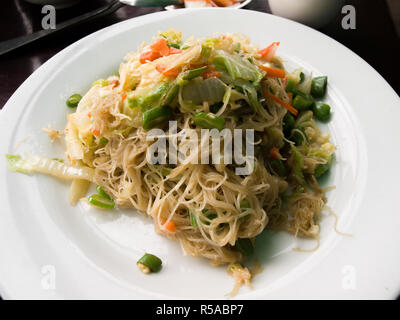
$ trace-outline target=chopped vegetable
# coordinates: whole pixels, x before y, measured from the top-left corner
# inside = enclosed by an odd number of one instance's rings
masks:
[[[279,46],[280,42],[273,42],[272,44],[267,47],[263,49],[258,52],[261,56],[263,58],[268,61],[270,61],[272,60],[274,56],[278,46]]]
[[[300,185],[305,186],[306,182],[302,171],[303,165],[303,157],[302,155],[296,147],[292,144],[290,144],[291,149],[294,160],[293,174],[295,178]]]
[[[196,78],[192,80],[186,85],[183,87],[182,94],[184,100],[196,104],[201,104],[205,101],[211,104],[222,101],[227,88],[227,86],[219,79],[214,77],[204,80],[201,78]]]
[[[319,76],[321,77],[316,77],[312,79],[311,88],[311,95],[316,98],[321,98],[325,95],[327,86],[327,76]]]
[[[172,110],[171,108],[167,106],[162,106],[164,107],[156,107],[146,111],[143,114],[142,123],[143,129],[148,130],[172,118]]]
[[[184,80],[191,80],[201,75],[207,68],[207,66],[203,66],[203,67],[198,68],[186,71],[183,73],[182,78]]]
[[[247,209],[251,207],[250,204],[249,200],[245,199],[243,200],[242,200],[240,204],[240,208],[243,210]]]
[[[326,121],[329,119],[330,115],[330,106],[327,104],[323,103],[319,103],[313,106],[313,112],[316,118],[321,121]]]
[[[245,59],[239,56],[230,54],[225,51],[221,50],[216,50],[214,58],[214,64],[218,67],[227,70],[230,76],[233,80],[240,79],[251,81],[259,82],[262,78],[263,74],[256,65]]]
[[[284,70],[276,68],[272,68],[262,65],[259,68],[264,71],[267,72],[266,77],[281,78],[285,78],[286,75]]]
[[[147,267],[148,268],[153,272],[157,272],[161,269],[162,265],[162,261],[157,257],[154,255],[146,253],[138,260],[137,264],[141,264]],[[144,272],[147,273],[149,272]]]
[[[175,233],[177,230],[177,228],[173,221],[169,221],[163,225],[162,228],[166,231],[173,233]]]
[[[311,108],[313,106],[314,102],[313,100],[309,99],[307,99],[306,95],[301,95],[297,94],[294,99],[293,102],[293,107],[294,107],[298,110],[302,111],[303,110],[307,110]]]
[[[92,84],[92,86],[101,85],[99,86],[104,87],[108,85],[110,83],[106,80],[104,79],[100,79],[96,81]]]
[[[90,181],[79,179],[73,179],[69,191],[69,201],[72,206],[75,206],[79,199],[80,199],[85,196],[87,192],[90,185]]]
[[[264,96],[266,96],[270,98],[280,104],[285,108],[291,113],[296,116],[298,113],[297,109],[294,108],[290,105],[274,95],[268,91],[264,88],[262,88],[262,93],[263,91]]]
[[[114,209],[115,205],[115,202],[111,199],[104,198],[104,197],[98,194],[94,194],[88,198],[88,203],[96,207],[101,209],[105,209],[109,210]]]
[[[84,166],[79,167],[67,165],[58,161],[43,157],[27,154],[25,161],[18,155],[6,155],[8,169],[12,171],[24,173],[30,173],[37,172],[50,175],[61,178],[66,179],[75,179],[75,178],[93,181],[94,173],[94,169]]]
[[[103,190],[101,186],[97,186],[96,189],[99,195],[104,198],[110,200],[111,200],[110,196]]]
[[[290,113],[286,113],[286,114],[283,119],[283,130],[286,136],[290,134],[291,130],[294,128],[295,122],[294,118],[293,117]]]
[[[67,99],[66,104],[69,108],[75,108],[77,107],[79,103],[82,98],[83,97],[79,94],[73,94]]]
[[[295,87],[295,81],[292,79],[288,79],[286,85],[286,92],[293,92],[293,90]]]
[[[210,129],[217,128],[215,129],[221,130],[223,129],[225,122],[224,118],[220,117],[217,116],[212,113],[210,113],[198,112],[194,117],[193,119],[195,124],[203,128]]]
[[[191,211],[189,211],[190,221],[191,225],[195,227],[198,227],[197,219],[195,213]]]
[[[101,138],[100,138],[99,142],[99,146],[102,147],[104,147],[109,141],[107,138],[103,137]]]
[[[273,159],[281,159],[281,156],[278,148],[274,147],[270,149],[270,157]]]
[[[163,64],[159,64],[156,66],[156,70],[164,75],[168,77],[176,77],[178,76],[180,72],[180,68],[175,68],[177,67],[171,68],[170,69],[167,65]]]
[[[252,241],[248,238],[240,238],[236,240],[235,246],[243,255],[248,256],[252,255],[254,251],[253,245]]]
[[[318,178],[325,174],[327,172],[328,172],[331,166],[332,162],[332,156],[329,156],[328,158],[328,162],[324,164],[318,164],[316,168],[315,169],[314,174],[316,178]]]

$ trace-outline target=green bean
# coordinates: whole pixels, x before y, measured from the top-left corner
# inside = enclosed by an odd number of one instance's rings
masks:
[[[102,87],[106,86],[110,83],[106,80],[104,79],[100,79],[98,80],[94,82],[93,82],[92,86],[99,85]]]
[[[160,259],[154,255],[146,253],[139,259],[137,263],[139,264],[139,263],[146,266],[147,267],[153,272],[157,272],[161,269],[162,263],[161,259]]]
[[[305,133],[303,129],[301,128],[295,128],[298,130],[293,130],[292,131],[290,136],[290,140],[292,140],[298,146],[302,145],[305,141],[304,140]],[[301,131],[303,133],[302,135],[299,131]]]
[[[288,79],[286,85],[286,92],[293,92],[295,85],[295,81],[292,79]]]
[[[110,209],[108,210],[114,209],[115,205],[115,202],[111,199],[104,198],[104,197],[98,194],[94,194],[88,198],[88,202],[92,205],[102,209]]]
[[[142,125],[145,130],[148,130],[172,118],[172,110],[169,106],[165,106],[163,107],[156,107],[146,111],[143,114],[142,121]]]
[[[190,47],[186,45],[184,46],[180,49],[185,50],[189,48]]]
[[[103,197],[103,198],[108,200],[112,200],[108,194],[103,190],[101,186],[98,185],[96,188],[97,191],[99,196]]]
[[[100,147],[104,147],[109,141],[107,138],[103,137],[101,139],[100,137],[99,144]]]
[[[314,102],[311,96],[309,96],[305,94],[297,94],[294,99],[293,102],[293,107],[300,111],[309,109],[313,106]]]
[[[303,156],[297,148],[292,144],[290,144],[291,149],[294,160],[294,164],[293,169],[294,176],[300,185],[304,186],[306,183],[303,173],[302,168],[303,170]]]
[[[197,227],[198,227],[197,219],[195,213],[193,213],[193,212],[189,210],[190,222],[192,226]]]
[[[305,74],[302,72],[300,72],[300,79],[299,84],[300,84],[304,81],[305,77]]]
[[[295,121],[293,116],[288,112],[287,112],[283,119],[283,130],[285,134],[285,136],[288,136],[295,125]]]
[[[73,94],[67,99],[66,104],[69,108],[73,108],[77,107],[79,103],[82,98],[83,97],[79,94]]]
[[[331,109],[329,105],[324,103],[319,103],[313,106],[313,112],[316,118],[317,119],[321,121],[326,121],[329,119],[330,115],[330,109]]]
[[[321,77],[316,77],[312,79],[311,90],[311,95],[316,98],[321,98],[325,95],[327,86],[327,76],[319,76]]]
[[[163,96],[167,93],[170,88],[170,84],[166,82],[164,83],[163,83],[150,93],[150,94],[143,98],[143,100],[140,105],[141,109],[143,112],[155,106],[157,106]]]
[[[193,119],[195,124],[200,127],[208,129],[212,129],[215,128],[219,130],[222,130],[224,126],[225,122],[225,120],[221,117],[215,115],[211,113],[198,112],[194,117]]]
[[[190,80],[195,78],[201,75],[207,68],[207,66],[204,66],[202,67],[190,70],[184,72],[183,76],[183,80]]]
[[[332,162],[332,156],[330,156],[327,163],[323,164],[318,164],[315,169],[314,174],[316,178],[318,178],[325,174],[327,172],[328,172],[331,166]]]
[[[172,48],[180,49],[180,46],[182,46],[178,43],[168,43],[168,47],[174,47]]]
[[[270,161],[270,165],[272,169],[275,173],[281,177],[285,177],[286,175],[286,169],[282,161],[283,160],[278,159],[274,159]]]
[[[252,242],[249,238],[240,238],[236,240],[235,246],[243,255],[248,256],[252,255],[254,251],[254,248]]]

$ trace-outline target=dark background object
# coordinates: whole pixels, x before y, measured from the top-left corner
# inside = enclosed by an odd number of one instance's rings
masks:
[[[363,58],[383,76],[399,95],[400,93],[400,78],[398,74],[398,69],[400,53],[400,38],[396,31],[392,18],[400,18],[400,12],[390,11],[386,1],[382,0],[367,1],[363,0],[348,0],[346,4],[351,4],[356,8],[357,26],[355,30],[344,30],[341,26],[341,14],[327,26],[319,30],[346,46]],[[43,39],[0,57],[0,107],[1,109],[13,93],[32,72],[54,55],[69,45],[87,35],[112,24],[134,17],[163,10],[163,8],[139,8],[125,6],[109,16],[76,27],[66,32],[61,32],[54,37]],[[31,4],[21,0],[3,0],[0,12],[0,41],[6,40],[41,30],[41,20],[43,16],[41,12],[41,6]],[[59,23],[104,5],[108,0],[87,0],[67,9],[57,10],[57,22]],[[254,0],[245,8],[248,9],[271,13],[266,0]],[[394,10],[398,10],[400,6],[395,6]]]

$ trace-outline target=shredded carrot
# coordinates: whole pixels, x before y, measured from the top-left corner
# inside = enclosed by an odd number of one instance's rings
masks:
[[[285,71],[281,69],[275,68],[271,68],[266,66],[260,65],[262,66],[259,66],[260,69],[267,72],[266,77],[281,78],[285,78]]]
[[[289,104],[292,105],[293,101],[293,93],[288,93],[289,99]]]
[[[298,110],[293,107],[289,104],[285,102],[271,93],[269,92],[264,88],[262,88],[263,95],[268,97],[280,104],[284,107],[291,113],[296,116],[298,114]]]
[[[90,117],[91,119],[91,115],[92,116],[90,112],[88,114],[89,119]]]
[[[156,70],[164,75],[168,77],[176,77],[179,75],[180,71],[180,69],[178,68],[168,68],[168,66],[164,64],[159,64],[156,66]]]
[[[276,147],[274,147],[270,149],[270,157],[273,159],[281,159],[281,156],[278,148]]]
[[[258,52],[261,56],[269,61],[273,56],[277,47],[279,46],[280,42],[273,42],[272,44],[263,49]]]
[[[165,230],[169,232],[175,233],[177,230],[177,228],[175,224],[173,223],[175,222],[170,221],[166,223],[161,227]]]
[[[97,129],[93,129],[92,132],[95,136],[99,136],[100,135],[100,131]]]
[[[170,48],[168,47],[166,39],[162,38],[161,38],[150,46],[151,50],[157,52],[162,56],[167,56],[170,52]]]
[[[235,2],[234,0],[213,0],[218,6],[223,7],[227,7],[231,6],[236,3]]]
[[[127,93],[125,92],[124,92],[121,98],[121,101],[124,101],[127,97]]]

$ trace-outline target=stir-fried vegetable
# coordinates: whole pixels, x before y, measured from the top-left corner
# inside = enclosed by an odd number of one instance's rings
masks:
[[[313,106],[313,111],[316,118],[321,121],[326,121],[329,119],[330,115],[330,107],[328,104],[322,103],[318,103]]]
[[[182,94],[184,100],[196,104],[202,104],[203,102],[207,102],[211,104],[222,101],[225,93],[227,89],[227,87],[222,81],[217,78],[211,78],[204,80],[201,78],[196,78],[191,81],[183,87]]]
[[[162,263],[161,259],[160,259],[154,255],[147,253],[146,252],[137,262],[137,264],[141,271],[145,273],[153,272],[157,272],[161,269]],[[147,268],[143,268],[144,265]]]
[[[172,110],[169,106],[166,106],[162,107],[156,107],[149,110],[143,113],[143,118],[142,125],[145,130],[148,130],[155,127],[156,126],[167,121],[172,118]]]
[[[73,94],[67,99],[66,104],[69,108],[75,108],[77,107],[79,103],[82,98],[83,97],[79,94]]]
[[[221,50],[216,50],[214,58],[214,64],[218,67],[222,69],[227,71],[233,80],[240,79],[251,81],[258,82],[262,79],[263,73],[253,64],[249,61],[237,55],[230,54],[225,51]]]
[[[312,79],[311,88],[311,95],[316,98],[321,98],[325,95],[327,86],[327,76],[319,76],[321,77],[316,77]]]
[[[198,126],[202,128],[211,129],[215,128],[219,130],[222,130],[224,126],[225,122],[224,118],[220,117],[217,116],[212,113],[210,113],[198,112],[193,118],[194,123]]]

